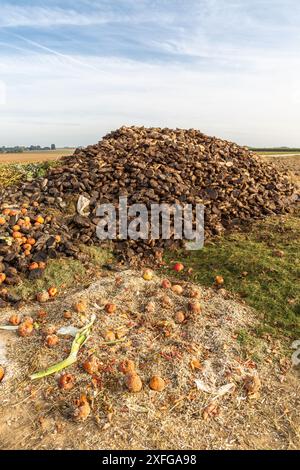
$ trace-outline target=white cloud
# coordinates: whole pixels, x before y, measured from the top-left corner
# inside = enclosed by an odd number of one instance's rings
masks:
[[[237,0],[185,0],[186,8],[180,7],[180,0],[123,0],[94,2],[89,0],[81,0],[75,4],[74,9],[42,6],[13,6],[7,2],[1,5],[0,27],[4,34],[0,45],[8,48],[0,60],[0,79],[6,88],[6,101],[0,99],[0,145],[6,145],[55,142],[59,145],[81,145],[95,142],[106,132],[123,124],[152,125],[175,127],[196,127],[205,132],[251,145],[299,145],[298,124],[300,120],[299,95],[300,60],[298,52],[300,40],[297,24],[299,17],[299,4],[293,0],[286,0],[285,5],[279,0],[255,0],[248,2]],[[105,39],[119,57],[94,57],[68,53],[68,45],[73,45],[73,38],[63,25],[86,26],[84,36],[76,35],[74,48],[80,48],[86,40],[99,45],[99,54],[105,53]],[[21,26],[33,27],[33,36],[27,31],[28,36],[6,34],[7,29]],[[119,34],[110,34],[110,29],[88,27],[120,22]],[[128,43],[132,58],[137,50],[140,61],[126,59]],[[110,5],[129,5],[126,14]],[[150,52],[156,63],[146,63],[146,52]],[[52,39],[50,26],[60,26]],[[19,55],[10,54],[14,47]],[[89,43],[84,43],[84,50],[88,50]],[[169,62],[161,62],[164,56]],[[122,22],[128,25],[122,29]],[[174,7],[169,9],[170,1]]]
[[[38,143],[45,144],[53,141],[59,145],[79,145],[97,142],[104,133],[123,124],[149,125],[199,128],[204,132],[251,145],[298,145],[298,125],[300,118],[300,108],[294,103],[298,84],[284,72],[273,75],[278,63],[271,68],[250,74],[240,71],[232,73],[226,72],[203,72],[201,68],[176,64],[166,66],[162,64],[153,65],[121,59],[104,59],[76,57],[76,61],[88,63],[86,68],[53,55],[41,55],[16,61],[12,58],[6,58],[0,65],[0,74],[7,87],[7,101],[0,109],[0,140],[2,145]],[[300,68],[293,70],[299,75]]]
[[[43,27],[65,25],[84,26],[94,24],[104,24],[113,20],[117,20],[116,15],[102,14],[92,15],[88,13],[80,13],[76,10],[54,7],[20,6],[8,4],[5,4],[1,6],[0,27],[17,27],[24,26]]]
[[[68,8],[67,6],[57,7],[29,5],[13,5],[9,3],[1,4],[0,27],[12,28],[19,27],[28,27],[39,28],[55,26],[80,26],[103,25],[111,23],[139,23],[143,21],[166,24],[171,20],[174,14],[162,11],[152,11],[150,15],[146,4],[138,3],[132,3],[131,13],[119,12],[117,7],[121,0],[116,1],[115,3],[80,2],[75,3],[73,8]],[[125,4],[129,5],[130,1],[126,0]],[[84,8],[76,8],[82,7],[81,3],[83,3]]]

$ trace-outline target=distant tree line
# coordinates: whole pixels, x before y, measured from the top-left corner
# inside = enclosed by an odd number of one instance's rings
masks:
[[[0,153],[19,153],[31,151],[46,151],[53,150],[57,149],[55,144],[51,144],[51,146],[41,147],[43,146],[37,145],[32,145],[28,147],[24,146],[20,146],[8,147],[4,146],[0,147]]]
[[[250,150],[258,152],[272,152],[272,153],[276,152],[280,153],[281,152],[285,153],[292,152],[300,152],[300,148],[281,147],[264,148],[260,147],[261,148],[255,147],[248,147]]]

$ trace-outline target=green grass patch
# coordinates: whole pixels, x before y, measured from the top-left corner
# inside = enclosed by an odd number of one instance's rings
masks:
[[[90,267],[93,267],[93,272],[95,271],[94,267],[100,267],[107,262],[111,261],[112,257],[110,252],[99,247],[89,247],[83,246],[81,251],[89,255],[89,263],[83,263],[82,261],[69,258],[62,258],[53,260],[49,260],[43,276],[42,278],[35,280],[23,279],[22,283],[11,290],[11,293],[15,294],[21,297],[25,300],[32,298],[38,292],[49,289],[51,287],[55,287],[59,290],[88,284],[95,279],[91,273]]]
[[[30,298],[40,291],[47,290],[51,287],[62,288],[68,288],[73,286],[77,283],[84,280],[86,276],[86,269],[80,261],[69,258],[65,259],[50,260],[45,270],[44,276],[37,280],[24,279],[21,284],[12,289],[11,292],[21,297],[25,300]]]
[[[49,168],[59,165],[57,161],[48,161],[46,162],[26,164],[0,164],[0,186],[10,186],[16,184],[21,181],[29,181],[35,178],[39,177],[43,177],[47,172]]]
[[[284,334],[290,337],[300,338],[300,219],[296,215],[282,218],[270,218],[253,225],[248,232],[228,235],[212,243],[207,243],[203,250],[179,254],[178,259],[187,266],[193,268],[193,280],[207,286],[211,286],[216,275],[222,275],[225,280],[225,288],[230,291],[240,296],[251,306],[263,313],[264,319],[259,327],[260,332],[266,332]],[[275,250],[281,250],[285,253],[283,257],[276,256]],[[168,253],[167,260],[174,259],[174,253]]]
[[[91,246],[81,245],[80,247],[81,251],[89,256],[89,259],[92,264],[96,266],[101,266],[104,264],[109,263],[113,261],[113,255],[111,251],[97,246]]]

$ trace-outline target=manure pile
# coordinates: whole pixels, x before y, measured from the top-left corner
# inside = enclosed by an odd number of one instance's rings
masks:
[[[0,189],[0,203],[2,207],[9,206],[15,208],[25,203],[30,208],[35,204],[35,213],[45,214],[50,209],[60,209],[65,219],[61,229],[62,241],[59,251],[69,255],[75,254],[79,243],[92,244],[99,242],[96,235],[96,226],[99,220],[96,216],[96,208],[99,203],[117,203],[120,196],[127,196],[129,205],[136,203],[144,203],[149,207],[151,203],[205,204],[205,228],[206,236],[217,235],[243,222],[273,214],[280,214],[291,210],[292,204],[296,199],[296,192],[287,175],[279,171],[271,163],[265,163],[252,152],[231,142],[207,136],[197,130],[168,129],[136,127],[123,127],[104,137],[98,144],[76,150],[73,156],[63,158],[60,165],[51,169],[45,177],[13,187]],[[172,245],[172,240],[154,240],[122,241],[115,241],[115,251],[133,263],[144,258],[148,260],[160,258],[163,248]],[[76,212],[68,213],[71,201],[76,203],[80,194],[90,200],[89,215],[80,215]],[[41,239],[38,250],[42,250],[51,234],[51,225],[55,225],[55,236],[59,230],[56,221],[52,221],[45,236],[40,226],[34,235],[34,239]],[[10,228],[3,224],[0,230],[6,237],[11,235]],[[18,215],[12,223],[17,224]]]

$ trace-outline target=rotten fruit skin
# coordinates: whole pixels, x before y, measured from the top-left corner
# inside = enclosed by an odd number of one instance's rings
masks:
[[[61,389],[68,391],[72,389],[74,387],[75,383],[75,376],[69,373],[65,373],[61,375],[58,382]]]
[[[172,306],[172,302],[171,298],[166,295],[164,295],[161,299],[161,301],[162,305],[166,308],[170,308]]]
[[[202,309],[202,308],[200,303],[196,301],[191,301],[193,302],[189,302],[188,306],[189,310],[193,313],[201,313]]]
[[[45,336],[49,336],[54,334],[55,333],[57,329],[55,325],[47,325],[42,331],[42,332]]]
[[[78,313],[85,313],[87,309],[87,305],[86,302],[81,301],[77,302],[74,306],[74,310]]]
[[[18,332],[19,336],[23,337],[27,337],[31,335],[33,331],[33,324],[25,321],[26,322],[21,323],[18,328]]]
[[[188,295],[190,298],[199,299],[201,296],[200,292],[195,289],[192,289],[188,291]]]
[[[92,375],[96,374],[99,370],[99,359],[95,356],[90,356],[83,364],[83,368],[88,374]]]
[[[50,348],[54,347],[58,344],[59,340],[59,338],[54,334],[52,334],[47,336],[45,342],[46,346]]]
[[[46,291],[42,291],[44,292],[39,292],[36,297],[37,301],[41,303],[44,303],[48,301],[50,297],[48,292]]]
[[[218,275],[218,276],[215,277],[215,282],[217,286],[220,286],[224,284],[224,279],[223,277]]]
[[[119,366],[119,371],[123,373],[124,374],[132,374],[136,372],[135,368],[135,364],[132,360],[128,359],[126,359],[122,361]]]
[[[172,288],[173,293],[178,294],[176,295],[180,295],[183,293],[183,289],[182,286],[178,285],[173,285]]]
[[[57,292],[57,288],[53,287],[51,287],[48,289],[48,293],[50,297],[54,297],[56,296],[58,291]]]
[[[168,279],[164,279],[161,283],[161,287],[165,289],[167,289],[171,288],[172,284],[171,283]]]
[[[90,415],[91,409],[88,401],[86,395],[82,395],[78,401],[76,411],[75,409],[74,416],[75,420],[81,421],[85,421],[88,417]]]
[[[104,333],[104,337],[105,341],[110,342],[114,341],[116,340],[116,336],[114,332],[111,330],[108,331]]]
[[[112,303],[109,303],[105,305],[105,311],[110,314],[114,313],[116,310],[116,305]]]
[[[175,318],[175,322],[179,324],[183,323],[185,319],[185,316],[183,312],[182,311],[178,311],[177,313],[176,311]]]
[[[128,373],[125,378],[125,382],[126,386],[131,393],[137,393],[141,391],[143,386],[142,381],[138,374],[136,373]]]
[[[71,319],[72,317],[72,313],[69,311],[65,311],[63,315],[64,318],[67,319]]]
[[[159,376],[153,376],[150,381],[149,385],[152,390],[159,392],[163,391],[166,385],[164,379],[163,379]]]
[[[9,323],[12,325],[17,326],[21,323],[21,316],[17,314],[12,314],[14,315],[11,315],[9,319]]]

